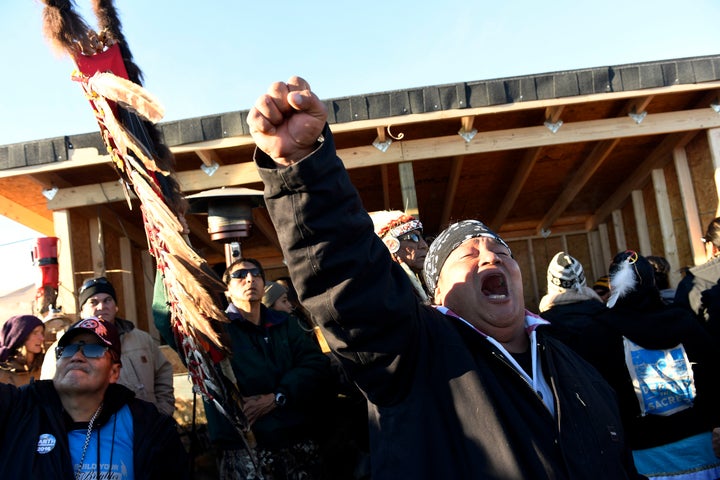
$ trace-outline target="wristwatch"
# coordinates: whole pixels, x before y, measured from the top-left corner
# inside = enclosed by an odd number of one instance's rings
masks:
[[[282,407],[286,405],[287,400],[286,396],[282,393],[279,392],[275,394],[275,405],[278,407]]]

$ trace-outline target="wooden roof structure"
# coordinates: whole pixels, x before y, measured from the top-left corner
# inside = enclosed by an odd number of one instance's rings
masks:
[[[679,267],[704,260],[704,249],[699,240],[705,225],[717,214],[718,193],[713,177],[720,161],[720,55],[583,69],[424,87],[325,100],[336,145],[367,210],[398,209],[418,213],[428,235],[436,234],[451,221],[467,218],[482,219],[510,243],[524,270],[528,305],[536,305],[543,294],[546,264],[556,251],[564,249],[583,261],[589,279],[604,274],[614,253],[627,247],[669,258],[677,282]],[[122,277],[127,295],[134,289],[142,313],[152,271],[137,200],[127,200],[97,132],[0,146],[0,213],[29,227],[61,239],[60,267],[66,305],[70,305],[77,282],[93,273],[113,272],[132,273]],[[232,111],[160,124],[166,143],[175,154],[180,185],[186,194],[229,186],[263,189],[252,161],[254,145],[245,122],[247,111]],[[257,258],[278,276],[284,268],[276,236],[263,207],[254,210],[254,233],[242,242],[244,255]],[[224,261],[223,245],[210,239],[205,218],[189,215],[193,245],[212,263]],[[48,201],[42,191],[56,188],[58,192]]]

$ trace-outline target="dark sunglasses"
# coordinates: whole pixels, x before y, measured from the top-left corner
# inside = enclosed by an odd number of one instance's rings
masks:
[[[91,358],[95,359],[100,358],[109,350],[107,346],[92,343],[88,344],[82,342],[67,345],[63,347],[56,347],[56,359],[73,357],[78,351],[82,351],[83,355],[87,358]]]
[[[99,284],[109,284],[109,281],[104,277],[98,277],[100,278],[96,278],[90,279],[88,280],[83,283],[79,290],[79,294],[81,294],[87,289]]]
[[[261,276],[261,272],[259,268],[255,267],[254,268],[244,269],[238,269],[234,271],[230,274],[230,278],[237,279],[245,279],[249,273],[256,278]]]
[[[397,238],[402,241],[403,240],[409,241],[417,243],[420,242],[420,241],[422,237],[418,234],[414,232],[413,232],[402,235]]]

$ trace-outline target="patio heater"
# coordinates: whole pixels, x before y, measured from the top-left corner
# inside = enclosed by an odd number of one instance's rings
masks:
[[[242,256],[241,245],[241,239],[249,237],[251,233],[253,222],[252,209],[262,205],[263,197],[262,191],[245,188],[218,188],[197,193],[186,197],[190,205],[188,213],[208,214],[208,232],[212,240],[224,243],[225,251],[225,261],[227,266]]]

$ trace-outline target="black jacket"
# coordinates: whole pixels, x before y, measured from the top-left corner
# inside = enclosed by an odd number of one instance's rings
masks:
[[[242,397],[270,393],[283,393],[287,400],[286,405],[275,409],[257,420],[251,428],[259,446],[265,448],[282,448],[317,435],[322,420],[321,411],[329,402],[333,384],[329,358],[321,351],[311,332],[304,330],[300,318],[261,306],[261,325],[256,325],[244,319],[235,306],[231,304],[226,310],[230,323],[224,325],[233,355],[231,361],[238,388]],[[205,403],[211,438],[219,449],[243,449],[242,439],[215,407]]]
[[[542,318],[551,322],[551,331],[554,337],[559,339],[569,346],[589,362],[596,367],[604,365],[607,358],[607,345],[598,339],[607,337],[607,327],[598,321],[597,317],[607,311],[605,304],[599,300],[593,299],[589,299],[578,302],[558,304],[552,306],[541,314]]]
[[[51,380],[43,380],[18,388],[10,385],[0,384],[0,470],[4,479],[72,479],[74,475],[68,448],[66,418],[60,399]],[[106,392],[103,410],[97,421],[98,425],[102,424],[114,413],[128,403],[132,415],[134,435],[133,449],[134,455],[134,475],[136,480],[144,479],[189,478],[189,466],[186,453],[177,433],[175,420],[159,412],[153,404],[135,398],[133,393],[125,387],[117,384],[111,384]],[[52,434],[58,442],[49,453],[41,454],[37,453],[40,434]]]
[[[621,298],[614,307],[594,318],[605,327],[605,334],[595,331],[593,335],[596,346],[603,346],[606,350],[606,355],[602,362],[596,364],[597,368],[616,390],[629,444],[634,449],[643,449],[668,444],[699,433],[708,432],[720,425],[720,383],[717,376],[720,371],[719,347],[697,321],[691,311],[677,304],[666,305],[661,302],[658,292],[643,298]],[[623,344],[623,336],[646,349],[668,349],[682,343],[692,367],[696,391],[696,397],[693,407],[667,416],[650,415],[640,416],[640,409],[626,365]]]
[[[553,417],[538,397],[493,345],[463,324],[418,301],[404,271],[392,261],[386,248],[373,232],[373,225],[335,152],[329,128],[324,129],[325,141],[316,152],[289,168],[276,170],[270,157],[256,150],[256,162],[265,185],[265,199],[293,280],[302,301],[324,330],[325,336],[351,378],[357,383],[370,401],[372,479],[605,479],[637,478],[635,469],[625,445],[614,393],[594,369],[570,349],[538,328],[539,350],[546,379],[554,388],[557,416]]]

